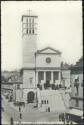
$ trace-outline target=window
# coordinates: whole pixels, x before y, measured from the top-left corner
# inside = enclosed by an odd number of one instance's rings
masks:
[[[32,22],[34,25],[34,19],[33,17]]]
[[[75,106],[78,107],[79,106],[79,102],[77,98],[76,101]]]
[[[29,34],[31,34],[31,30],[29,30]]]
[[[45,105],[46,104],[46,100],[44,100]]]
[[[30,78],[30,84],[32,84],[33,78]]]
[[[49,57],[47,58],[46,59],[46,63],[51,63],[51,58]]]
[[[28,35],[28,28],[26,32]]]
[[[29,23],[31,23],[31,17],[29,20]]]
[[[44,78],[44,72],[40,71],[38,73],[38,82],[41,83],[41,79],[42,81]]]
[[[48,101],[47,99],[47,103],[48,105]]]
[[[29,24],[29,28],[31,29],[31,24]]]
[[[59,72],[55,71],[54,73],[53,71],[53,81],[56,82],[54,81],[59,80]]]
[[[43,105],[43,100],[41,101],[42,103]]]
[[[26,20],[27,24],[28,22],[28,17]]]
[[[17,88],[18,89],[20,89],[20,85],[18,83]]]
[[[34,33],[34,28],[32,31],[33,35]]]

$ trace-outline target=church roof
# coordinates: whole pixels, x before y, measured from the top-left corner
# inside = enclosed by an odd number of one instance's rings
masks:
[[[60,51],[55,49],[51,47],[46,47],[46,48],[39,50],[36,51],[36,54],[44,53],[47,54],[47,52],[46,50],[52,50],[49,52],[48,53],[52,54],[51,53],[57,54],[61,54],[61,52]]]

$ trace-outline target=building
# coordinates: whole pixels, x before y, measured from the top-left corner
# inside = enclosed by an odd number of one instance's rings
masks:
[[[70,111],[68,113],[71,118],[71,120],[78,122],[76,123],[81,123],[83,119],[83,98],[84,100],[83,95],[83,59],[82,57],[79,61],[79,62],[76,63],[76,65],[71,67],[71,89],[72,87],[71,92],[71,98]]]
[[[57,50],[50,47],[47,47],[41,50],[37,50],[37,22],[38,16],[34,15],[29,13],[30,14],[24,15],[22,17],[22,31],[23,49],[23,67],[21,71],[22,72],[23,82],[23,99],[25,103],[29,102],[33,102],[35,97],[36,97],[37,87],[37,85],[43,85],[44,83],[53,84],[61,84],[61,52]],[[32,101],[29,101],[30,100]]]
[[[83,109],[83,67],[81,66],[76,66],[71,69],[72,85],[72,94],[71,98],[72,102],[72,107],[80,109]]]
[[[5,81],[2,81],[1,88],[2,95],[5,95],[10,101],[11,95],[12,97],[12,101],[14,101],[14,102],[18,100],[18,95],[20,94],[21,95],[19,91],[21,90],[22,86],[22,80],[20,76],[20,73],[19,72],[15,72],[11,71],[13,72],[6,72],[4,76],[4,72],[3,75],[6,79]],[[20,96],[19,97],[20,99]]]

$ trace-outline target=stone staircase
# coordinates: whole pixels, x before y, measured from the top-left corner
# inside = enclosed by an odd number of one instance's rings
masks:
[[[59,92],[64,103],[65,108],[68,109],[69,107],[70,94],[68,92],[66,95],[65,90],[59,90]]]
[[[61,112],[65,112],[66,108],[66,105],[65,105],[63,97],[61,95],[59,90],[42,90],[41,92],[40,90],[40,95],[41,101],[42,99],[45,103],[45,100],[48,100],[48,104],[43,103],[43,105],[42,103],[40,108],[42,111],[46,111],[47,108],[50,107],[50,111]]]
[[[61,96],[62,101],[64,102],[64,106],[67,107],[65,101],[63,93],[64,95],[64,93],[59,91],[59,92]]]

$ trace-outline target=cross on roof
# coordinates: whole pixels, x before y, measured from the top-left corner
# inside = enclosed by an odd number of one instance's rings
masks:
[[[29,15],[30,15],[31,10],[29,10],[31,9],[27,10]]]

